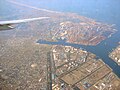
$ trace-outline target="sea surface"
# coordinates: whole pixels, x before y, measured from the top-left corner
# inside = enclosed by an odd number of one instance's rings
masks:
[[[84,49],[95,54],[100,58],[104,60],[103,61],[113,69],[114,73],[116,73],[120,78],[120,66],[119,66],[112,60],[108,57],[108,55],[112,50],[113,49],[117,46],[118,46],[118,42],[120,41],[120,0],[16,0],[16,1],[33,6],[37,7],[38,8],[42,8],[55,11],[66,12],[76,13],[80,15],[88,17],[96,20],[97,21],[104,23],[111,24],[115,24],[115,26],[114,28],[118,31],[109,38],[103,41],[99,44],[96,46],[82,46]],[[5,9],[4,5],[8,5],[10,3],[5,0],[0,0],[0,7],[3,7],[1,8],[0,9],[0,18],[2,15],[2,17],[7,15],[7,16],[11,15],[14,19],[15,18],[14,15],[10,14],[11,13],[13,13],[18,12],[14,10],[11,12],[11,8],[12,9],[14,8],[10,6],[6,7]],[[68,45],[75,46],[73,47],[81,48],[81,45],[75,44],[66,44]],[[1,21],[1,17],[0,19]],[[64,45],[66,45],[65,43]],[[8,0],[9,1],[11,0]],[[9,10],[8,8],[9,7]]]

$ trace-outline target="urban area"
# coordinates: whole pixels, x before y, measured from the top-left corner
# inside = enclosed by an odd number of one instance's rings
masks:
[[[86,50],[82,48],[77,48],[70,46],[45,44],[37,43],[38,40],[46,40],[52,42],[57,42],[62,41],[74,44],[87,45],[95,46],[108,38],[117,31],[114,27],[114,24],[108,24],[99,22],[93,19],[89,18],[73,13],[68,13],[52,11],[44,9],[37,8],[33,6],[30,6],[25,4],[19,3],[15,0],[4,0],[9,3],[11,7],[8,11],[12,10],[11,16],[7,15],[8,16],[0,16],[0,20],[4,20],[19,19],[37,17],[49,17],[49,19],[40,20],[31,22],[23,23],[16,25],[14,29],[6,31],[1,31],[0,34],[0,90],[120,90],[120,79],[108,65],[104,63],[102,59],[98,57],[93,53]],[[119,46],[111,52],[109,56],[114,61],[120,65],[120,46]]]

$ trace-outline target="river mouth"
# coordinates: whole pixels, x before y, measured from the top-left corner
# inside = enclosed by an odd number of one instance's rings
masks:
[[[107,47],[106,43],[110,40],[106,40],[95,46],[79,45],[81,44],[68,43],[65,41],[60,41],[60,40],[56,42],[53,42],[40,39],[39,41],[38,39],[37,43],[41,44],[54,45],[60,45],[67,46],[71,46],[75,48],[80,48],[87,51],[95,54],[96,56],[104,61],[104,63],[111,67],[114,73],[119,77],[120,77],[120,66],[110,58],[109,57],[109,53],[113,50],[111,49],[114,48],[119,44],[116,43],[115,42],[113,46],[111,46],[111,48],[107,49],[109,48],[105,48]],[[101,48],[102,46],[102,50]]]

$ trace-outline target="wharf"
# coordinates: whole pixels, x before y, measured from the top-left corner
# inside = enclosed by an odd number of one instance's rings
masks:
[[[113,60],[119,65],[120,65],[120,45],[114,49],[109,55],[109,57]]]
[[[57,84],[53,85],[59,87],[60,88],[56,90],[61,90],[61,88],[66,89],[77,88],[77,90],[105,90],[107,89],[116,90],[118,89],[120,85],[120,81],[118,77],[113,73],[111,68],[104,63],[101,59],[97,59],[95,55],[89,52],[81,50],[82,49],[76,49],[72,47],[68,46],[57,46],[57,45],[52,48],[54,65],[55,70],[54,75],[56,76],[57,80],[52,80]],[[63,85],[62,87],[60,86]],[[54,88],[53,90],[55,90]]]

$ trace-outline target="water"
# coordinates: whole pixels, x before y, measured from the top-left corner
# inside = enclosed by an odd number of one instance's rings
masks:
[[[70,45],[75,47],[84,48],[88,51],[89,51],[95,54],[102,59],[103,59],[103,61],[111,67],[116,74],[120,77],[120,66],[119,66],[112,60],[108,57],[109,52],[111,52],[113,48],[115,48],[120,40],[120,10],[119,12],[120,6],[120,0],[58,0],[50,0],[52,1],[46,0],[41,0],[37,5],[38,7],[43,8],[47,8],[45,9],[60,11],[65,12],[69,12],[76,13],[80,15],[86,16],[95,19],[97,21],[103,22],[104,23],[113,24],[117,25],[115,27],[118,31],[108,39],[107,39],[103,41],[98,45],[93,47],[89,46],[88,47],[74,44],[63,44],[65,45]],[[33,5],[35,5],[37,4],[33,3]],[[31,4],[31,2],[28,3]],[[59,43],[55,43],[58,44],[60,44]],[[62,44],[64,43],[61,43]]]
[[[77,14],[85,16],[91,18],[96,19],[94,20],[102,22],[104,23],[113,24],[117,25],[115,27],[118,31],[108,39],[107,39],[103,41],[98,45],[93,47],[91,46],[83,46],[86,50],[91,52],[95,54],[101,58],[107,64],[111,67],[116,74],[120,77],[120,66],[119,66],[112,60],[108,57],[109,52],[111,52],[111,50],[117,46],[119,41],[120,41],[120,10],[119,12],[120,6],[120,0],[34,0],[16,0],[16,1],[27,4],[40,8],[43,8],[51,10],[59,11],[64,12],[68,12],[77,13]],[[75,44],[68,44],[75,47],[81,48],[81,45]],[[2,16],[6,15],[10,12],[9,11],[8,9],[5,13],[2,14],[0,13]],[[0,3],[2,6],[3,7],[2,3],[6,1],[4,0],[0,0]],[[2,8],[0,11],[5,9],[6,8]],[[15,12],[14,10],[13,14]]]

